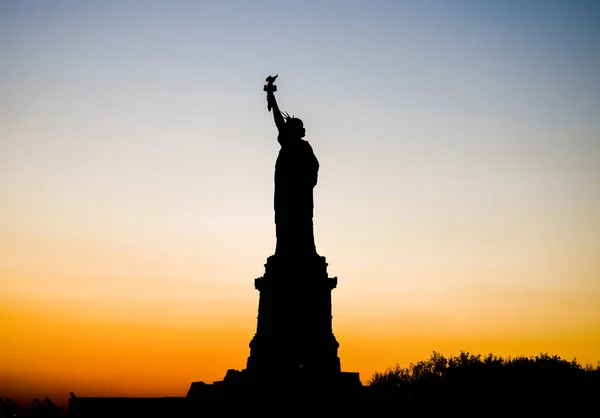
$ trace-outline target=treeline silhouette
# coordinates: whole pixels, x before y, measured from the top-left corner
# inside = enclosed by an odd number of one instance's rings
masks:
[[[513,406],[517,408],[527,406],[547,410],[566,407],[570,409],[586,405],[598,412],[598,402],[600,394],[600,362],[597,366],[579,364],[575,359],[568,361],[558,356],[545,353],[530,357],[521,356],[512,358],[504,358],[489,354],[484,356],[480,354],[475,355],[462,351],[459,355],[446,357],[434,351],[430,358],[404,367],[397,364],[381,372],[375,372],[369,382],[369,399],[392,400],[422,408],[444,405],[444,410],[459,410],[470,405],[484,405],[488,408]]]

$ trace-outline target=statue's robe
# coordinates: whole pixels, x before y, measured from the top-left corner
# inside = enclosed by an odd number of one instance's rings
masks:
[[[319,164],[309,143],[301,139],[287,140],[280,135],[279,140],[281,147],[275,166],[275,185],[274,202],[277,242],[276,255],[311,255],[316,253],[313,230],[313,189],[317,182]]]

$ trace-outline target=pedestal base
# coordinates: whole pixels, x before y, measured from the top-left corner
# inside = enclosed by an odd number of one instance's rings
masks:
[[[280,400],[290,401],[292,406],[298,400],[344,400],[359,399],[364,391],[358,373],[342,372],[338,352],[339,345],[332,331],[332,313],[331,292],[337,285],[337,278],[328,276],[326,258],[313,254],[306,256],[287,256],[275,255],[268,258],[263,276],[255,279],[255,287],[260,293],[256,333],[252,340],[246,370],[228,370],[224,380],[210,385],[199,382],[192,383],[187,398],[204,400],[219,399],[265,401],[265,405],[275,396]]]
[[[206,384],[202,382],[193,382],[185,398],[206,401],[215,400],[252,401],[257,405],[267,405],[276,399],[280,402],[290,402],[289,405],[293,405],[298,401],[318,400],[331,401],[339,400],[345,401],[362,399],[365,388],[360,381],[358,373],[341,372],[331,375],[331,379],[326,381],[316,380],[310,381],[302,378],[294,380],[291,376],[286,376],[285,379],[256,381],[253,375],[245,368],[241,371],[233,370],[228,371],[223,381]]]
[[[328,278],[326,258],[316,255],[295,258],[275,256],[269,257],[265,266],[265,275],[255,280],[255,287],[260,293],[256,333],[250,344],[250,355],[247,362],[247,372],[255,382],[282,381],[319,381],[324,382],[336,380],[341,370],[339,358],[337,352],[339,345],[332,331],[332,316],[331,291],[337,286],[337,278]]]

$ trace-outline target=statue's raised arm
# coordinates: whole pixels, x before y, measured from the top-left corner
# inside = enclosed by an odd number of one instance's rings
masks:
[[[267,92],[267,106],[268,110],[273,112],[274,120],[279,132],[282,132],[285,122],[284,118],[279,108],[276,100],[274,94],[275,91],[277,91],[277,87],[274,83],[278,75],[273,76],[266,77],[266,83],[263,90]]]

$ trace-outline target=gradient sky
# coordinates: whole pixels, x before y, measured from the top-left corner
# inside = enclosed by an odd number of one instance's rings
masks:
[[[220,381],[228,368],[244,369],[256,323],[258,293],[252,285],[275,246],[273,215],[273,170],[279,147],[262,88],[266,75],[278,73],[279,107],[303,119],[321,167],[315,194],[315,234],[318,252],[327,257],[330,275],[340,278],[333,294],[334,330],[344,371],[359,371],[365,384],[374,371],[427,358],[433,350],[449,355],[464,351],[510,356],[548,353],[596,365],[600,356],[600,3],[595,1],[510,0],[498,1],[4,1],[0,10],[0,396],[27,399],[46,395],[61,400],[71,391],[81,396],[184,396],[191,381]]]

